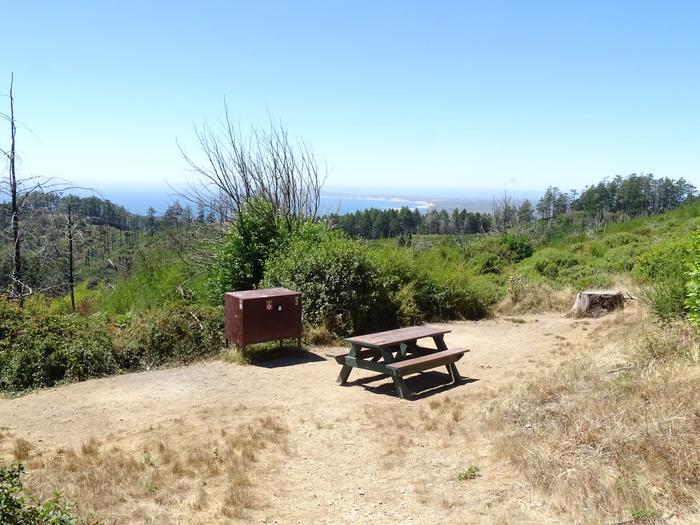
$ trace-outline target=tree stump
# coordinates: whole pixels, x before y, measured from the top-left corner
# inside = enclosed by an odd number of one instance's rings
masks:
[[[622,292],[613,290],[592,290],[588,291],[583,291],[578,293],[574,304],[567,317],[579,318],[584,317],[590,317],[595,318],[600,317],[614,310],[624,308],[625,302],[625,297]]]

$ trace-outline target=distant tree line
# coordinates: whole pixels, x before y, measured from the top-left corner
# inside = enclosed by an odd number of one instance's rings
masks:
[[[431,209],[424,213],[416,209],[412,210],[407,207],[399,209],[388,209],[384,210],[373,208],[346,214],[331,214],[327,218],[330,223],[354,238],[374,239],[404,236],[419,233],[438,234],[488,233],[491,229],[491,218],[490,214],[475,213],[457,209],[451,211]]]
[[[566,216],[577,218],[582,226],[660,213],[678,207],[697,195],[696,188],[684,179],[656,178],[651,174],[633,174],[626,176],[618,176],[584,188],[581,192],[574,190],[564,192],[557,187],[549,186],[542,197],[534,203],[527,199],[518,202],[506,193],[493,201],[492,212],[482,213],[456,209],[451,211],[431,209],[423,213],[416,209],[372,209],[344,214],[329,214],[326,219],[333,225],[354,238],[374,239],[405,236],[413,234],[471,234],[527,228],[534,224]]]

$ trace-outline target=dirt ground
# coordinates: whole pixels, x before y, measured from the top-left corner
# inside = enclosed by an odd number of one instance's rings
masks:
[[[235,421],[270,415],[289,429],[287,452],[260,456],[252,487],[258,502],[239,519],[211,513],[201,522],[324,523],[561,523],[563,518],[506,463],[494,457],[488,433],[482,425],[486,404],[500,389],[542,373],[576,352],[604,320],[574,321],[558,313],[448,324],[447,345],[471,350],[457,363],[464,380],[457,386],[449,385],[444,369],[411,377],[407,382],[418,395],[412,400],[397,399],[390,379],[354,369],[346,386],[335,385],[340,366],[329,356],[345,350],[341,348],[314,348],[307,353],[246,366],[215,360],[184,367],[136,373],[69,385],[12,399],[0,399],[0,428],[6,439],[22,438],[31,443],[33,454],[49,454],[58,449],[79,447],[93,437],[101,442],[135,446],[149,431],[168,436],[175,443],[193,439],[183,428],[198,428],[216,432]],[[134,518],[132,522],[187,523],[200,521],[196,514],[168,514],[167,507],[152,521]],[[475,480],[458,480],[459,474],[472,465],[479,468]],[[106,523],[131,522],[123,518],[104,517]],[[9,454],[7,445],[0,452]]]

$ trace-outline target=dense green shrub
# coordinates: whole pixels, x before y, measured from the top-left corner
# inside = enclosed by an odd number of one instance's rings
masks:
[[[464,252],[466,260],[478,269],[482,265],[484,270],[479,273],[499,273],[491,269],[500,269],[504,264],[511,263],[516,263],[529,257],[533,254],[534,248],[531,240],[527,235],[512,233],[497,235],[491,235],[483,237],[468,244],[465,248]],[[500,261],[500,264],[494,264],[496,260]]]
[[[303,295],[303,317],[305,323],[324,326],[332,332],[343,335],[351,333],[383,328],[396,324],[395,312],[383,281],[381,272],[365,244],[348,238],[338,231],[328,231],[320,224],[305,224],[295,233],[289,246],[271,257],[268,262],[262,286],[282,286],[301,291]]]
[[[418,321],[432,321],[454,319],[479,319],[486,315],[489,307],[500,298],[501,291],[492,281],[497,278],[490,274],[486,276],[476,275],[479,271],[474,269],[474,262],[479,256],[465,263],[463,255],[454,245],[445,245],[444,241],[432,248],[424,248],[417,252],[412,250],[376,249],[372,252],[377,265],[381,268],[382,280],[398,313],[399,323],[403,325],[414,324]]]
[[[606,236],[601,239],[602,244],[608,248],[613,248],[626,245],[633,243],[639,242],[644,239],[638,235],[626,232],[620,232],[618,233],[613,233]]]
[[[578,265],[562,268],[559,272],[555,282],[558,286],[569,287],[575,290],[602,289],[609,287],[613,284],[612,280],[608,273],[595,266],[589,265]]]
[[[690,257],[688,263],[689,271],[687,276],[685,305],[687,309],[690,320],[696,327],[700,328],[700,233],[696,233],[693,237],[691,243]]]
[[[114,357],[110,335],[104,323],[75,315],[65,315],[53,313],[37,305],[21,309],[0,298],[0,390],[17,391],[40,387],[51,386],[63,381],[73,381],[112,374],[119,368]]]
[[[557,279],[563,270],[570,268],[579,264],[579,258],[575,255],[569,252],[555,248],[545,248],[538,251],[531,257],[530,261],[537,273],[542,276],[553,280]]]
[[[77,381],[113,374],[123,370],[145,369],[167,363],[184,363],[212,354],[220,348],[223,325],[222,308],[173,303],[160,308],[121,316],[113,326],[104,315],[87,317],[71,314],[55,313],[37,303],[30,303],[22,309],[0,298],[0,390],[14,392],[50,386],[66,381]]]
[[[246,290],[256,288],[263,277],[266,262],[270,256],[277,252],[289,240],[289,229],[272,211],[271,205],[264,201],[249,201],[234,222],[230,232],[218,251],[211,269],[208,286],[213,304],[222,304],[224,292],[235,290]]]
[[[187,363],[197,359],[211,355],[222,347],[223,317],[222,307],[215,307],[179,304],[171,304],[155,310],[145,311],[123,319],[115,343],[117,361],[122,368],[130,370],[137,369],[146,369],[168,363]]]
[[[74,525],[79,522],[73,514],[71,505],[63,500],[58,492],[45,503],[38,503],[25,489],[20,478],[23,468],[22,464],[15,464],[0,467],[0,523],[11,525]]]
[[[83,290],[78,290],[76,297],[79,310],[106,312],[110,314],[125,314],[129,312],[158,308],[167,302],[187,300],[191,302],[199,299],[204,293],[204,287],[197,278],[194,269],[182,261],[172,252],[160,248],[139,252],[136,257],[133,271],[129,277],[112,281],[108,286],[101,284],[94,290],[94,294],[85,294]]]
[[[675,276],[685,274],[687,270],[687,261],[691,254],[691,243],[689,238],[683,238],[674,240],[659,242],[648,248],[640,254],[633,268],[633,276],[643,282],[653,282]]]
[[[509,260],[513,263],[519,262],[529,257],[533,254],[534,250],[533,244],[531,240],[527,235],[512,233],[506,233],[501,236],[499,240],[506,250]]]
[[[632,243],[628,244],[622,244],[609,249],[605,254],[604,258],[606,263],[606,267],[609,271],[618,272],[630,272],[634,266],[639,255],[643,248],[637,243]]]
[[[688,264],[692,254],[692,246],[689,238],[674,241],[658,243],[641,254],[633,268],[633,275],[646,285],[644,290],[643,297],[657,315],[663,319],[668,320],[685,315],[686,299],[686,285],[688,281]]]
[[[493,301],[490,295],[490,290],[485,294],[481,295],[475,287],[467,283],[460,282],[451,276],[435,277],[424,271],[418,270],[413,276],[411,283],[414,294],[413,299],[425,320],[434,321],[456,319],[479,319],[488,314],[488,307]]]
[[[507,262],[502,256],[492,252],[486,252],[479,254],[470,260],[470,265],[479,275],[494,274],[500,274]]]

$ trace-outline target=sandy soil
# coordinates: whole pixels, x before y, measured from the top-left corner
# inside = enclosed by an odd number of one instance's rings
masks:
[[[559,523],[562,518],[516,472],[493,456],[488,434],[482,426],[485,402],[499,389],[546,371],[590,337],[602,320],[574,321],[555,314],[448,324],[447,346],[471,349],[457,365],[465,379],[459,386],[448,385],[444,369],[412,377],[407,384],[419,394],[412,400],[397,399],[390,379],[355,369],[346,387],[334,384],[340,367],[328,355],[345,351],[341,348],[316,348],[307,354],[264,362],[256,366],[242,366],[218,361],[88,381],[11,399],[0,399],[0,426],[7,435],[24,438],[40,451],[79,446],[90,438],[127,444],[152,429],[171,434],[175,440],[183,422],[214,428],[233,414],[242,419],[260,415],[273,415],[289,428],[289,453],[263,464],[253,484],[260,504],[246,516],[246,521],[276,523]],[[458,474],[473,464],[479,467],[478,478],[460,482]]]

